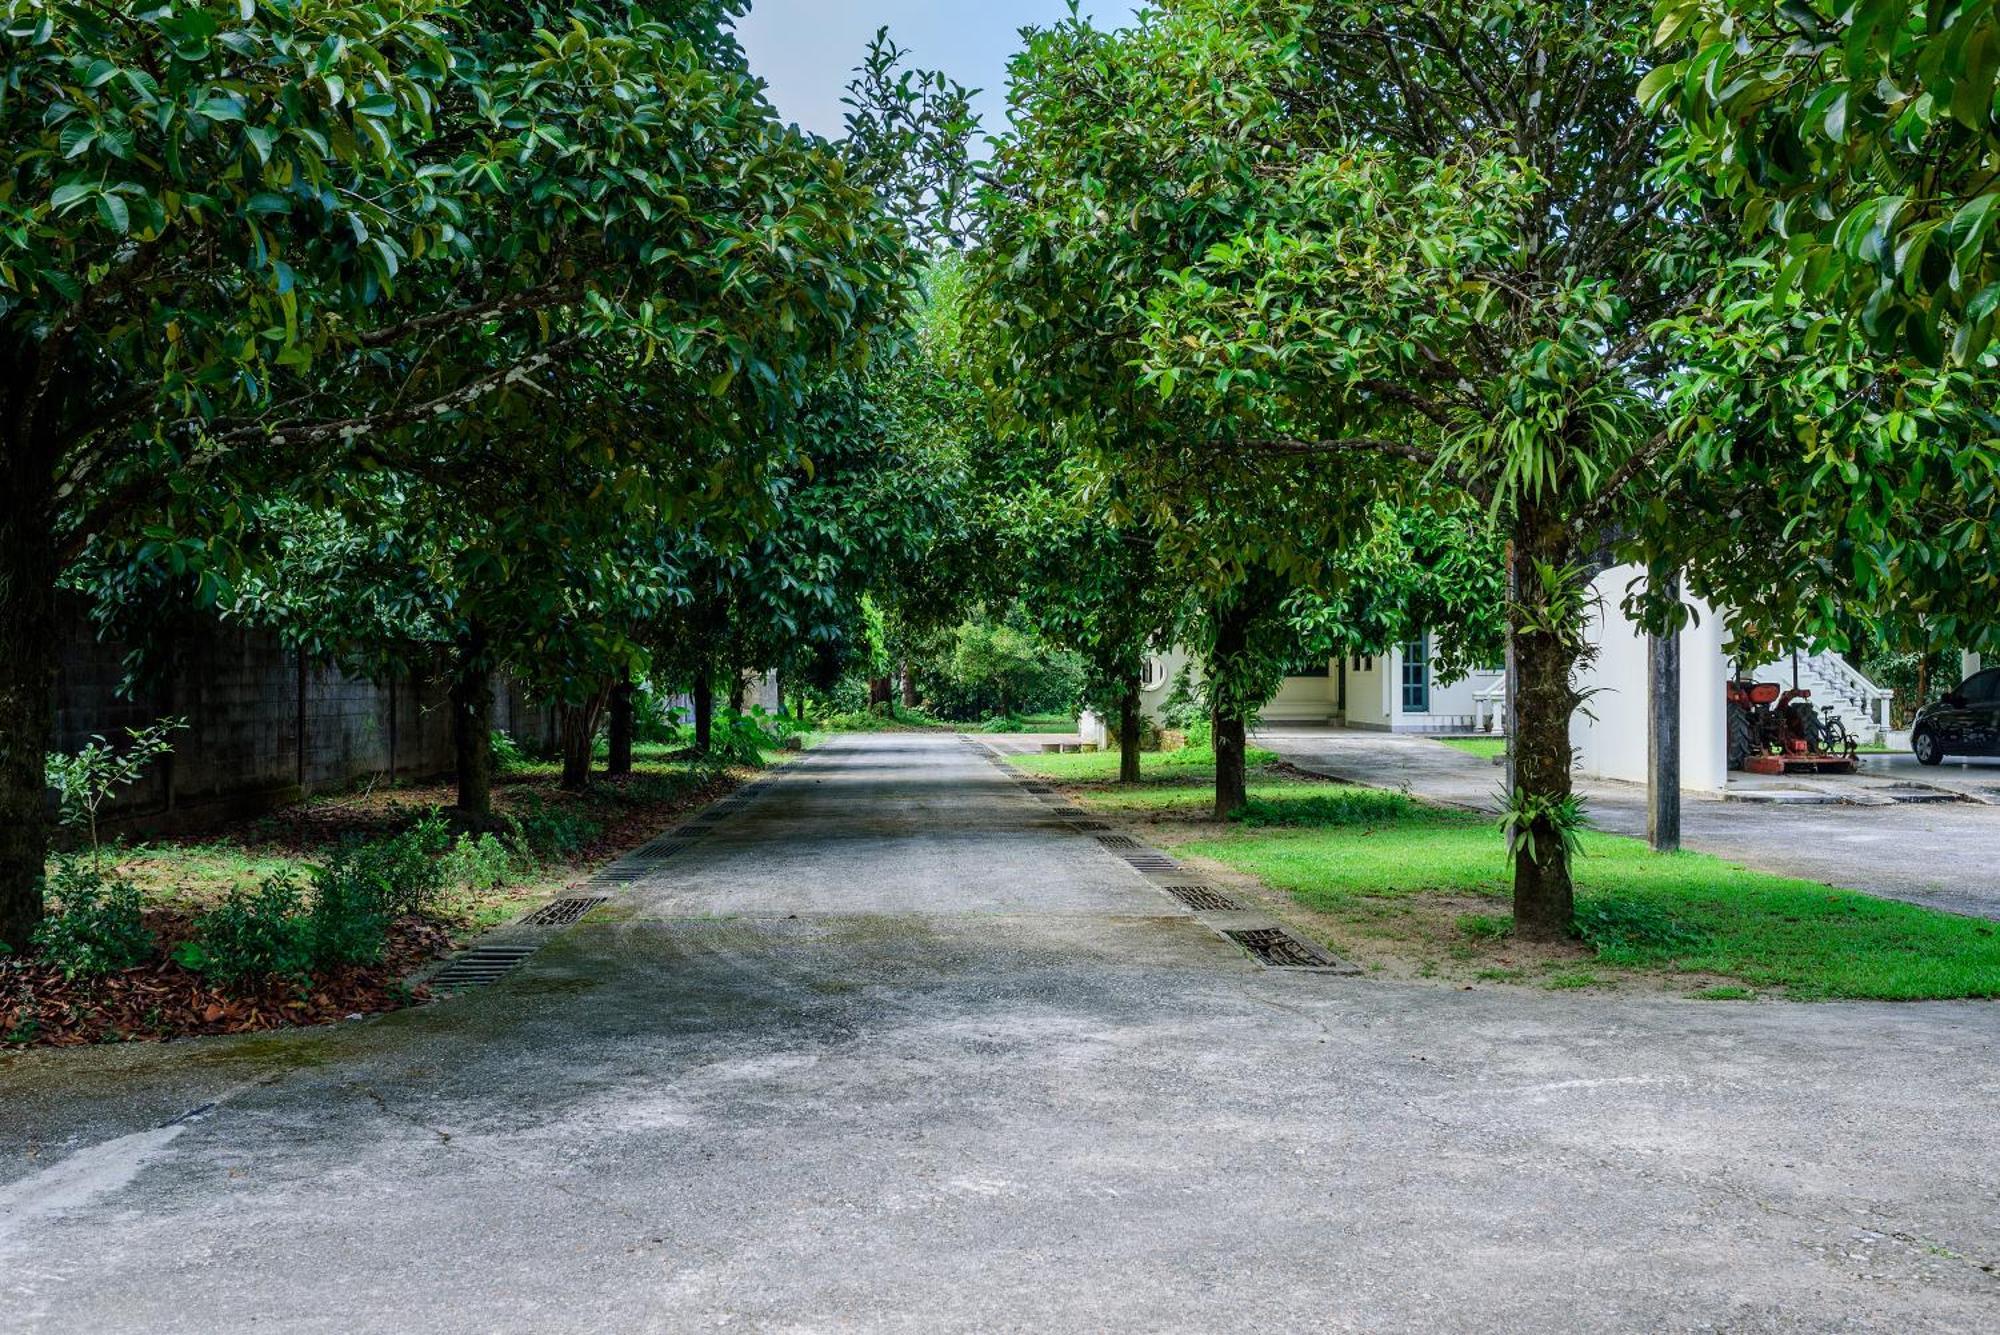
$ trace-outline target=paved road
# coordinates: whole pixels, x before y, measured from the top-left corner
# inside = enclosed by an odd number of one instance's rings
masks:
[[[1690,798],[1683,805],[1684,845],[1760,869],[1846,887],[1968,915],[2000,920],[2000,806],[1961,802],[1871,806],[1777,804]],[[1496,811],[1503,770],[1488,759],[1467,755],[1431,739],[1404,734],[1296,727],[1260,729],[1254,743],[1312,771],[1355,782],[1407,790],[1430,799]],[[1646,830],[1645,791],[1638,785],[1580,781],[1594,825],[1613,832],[1643,836]],[[1988,766],[1949,766],[1919,777],[1969,788],[2000,777]],[[1910,779],[1898,766],[1878,765],[1878,773],[1895,781]]]
[[[9,1330],[665,1331],[1992,1330],[2000,1316],[2000,1010],[1978,1005],[1727,1005],[1446,989],[1261,969],[961,746],[939,737],[845,738],[768,783],[698,844],[623,892],[615,918],[563,934],[510,979],[436,1006],[301,1036],[25,1056],[0,1065],[0,1327]]]

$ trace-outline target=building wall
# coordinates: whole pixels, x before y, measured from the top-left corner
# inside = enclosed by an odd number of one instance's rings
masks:
[[[1283,680],[1277,693],[1260,711],[1260,719],[1269,722],[1303,721],[1322,722],[1335,718],[1338,710],[1338,677],[1331,674],[1321,677],[1288,677]]]
[[[1390,685],[1397,680],[1396,655],[1392,654],[1350,656],[1346,665],[1346,698],[1345,721],[1348,726],[1368,730],[1391,730],[1394,723],[1396,702],[1390,693]]]
[[[326,791],[339,790],[369,775],[423,780],[449,772],[453,763],[449,710],[442,684],[403,678],[377,683],[299,658],[269,634],[206,620],[182,635],[165,659],[173,666],[151,675],[128,697],[119,694],[128,644],[97,638],[82,611],[72,608],[64,615],[52,748],[73,753],[97,734],[119,744],[127,728],[144,728],[166,717],[185,717],[191,726],[173,736],[173,750],[109,808],[113,821],[134,832],[190,831]],[[554,740],[553,712],[529,703],[511,682],[497,679],[492,725],[544,745]]]
[[[1629,586],[1644,574],[1639,566],[1620,566],[1603,572],[1594,583],[1600,604],[1587,633],[1598,652],[1596,660],[1578,674],[1578,689],[1593,693],[1573,719],[1571,730],[1579,774],[1643,784],[1648,780],[1648,638],[1619,611]],[[1725,685],[1731,668],[1723,647],[1724,620],[1700,600],[1689,600],[1697,620],[1681,632],[1681,760],[1683,788],[1718,794],[1727,786]]]

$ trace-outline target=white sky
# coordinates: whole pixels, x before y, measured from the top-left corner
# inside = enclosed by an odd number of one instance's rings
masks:
[[[827,136],[838,136],[845,122],[840,98],[874,31],[885,24],[918,68],[941,69],[963,84],[984,90],[977,104],[989,134],[1004,122],[1006,64],[1019,46],[1019,29],[1053,23],[1068,13],[1066,0],[768,0],[753,0],[753,11],[739,23],[739,35],[754,71],[770,84],[772,101],[785,118]],[[1123,23],[1138,7],[1136,0],[1083,0],[1083,12],[1105,27]]]

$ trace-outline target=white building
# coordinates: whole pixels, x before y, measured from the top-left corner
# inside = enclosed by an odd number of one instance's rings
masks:
[[[1505,670],[1497,664],[1449,684],[1442,684],[1430,638],[1426,634],[1379,654],[1328,661],[1325,670],[1288,676],[1259,716],[1266,725],[1327,725],[1374,731],[1463,734],[1503,731],[1505,711]],[[1578,686],[1588,697],[1571,722],[1579,775],[1641,783],[1647,780],[1648,639],[1619,609],[1641,568],[1623,566],[1606,570],[1596,578],[1597,608],[1587,634],[1597,654],[1579,673]],[[1728,784],[1726,686],[1737,666],[1726,651],[1727,618],[1692,599],[1693,620],[1680,634],[1681,690],[1681,771],[1684,789],[1719,794]],[[1890,692],[1878,688],[1835,653],[1814,653],[1756,668],[1747,676],[1811,690],[1815,707],[1838,717],[1863,742],[1879,739],[1887,728]],[[1141,694],[1146,713],[1157,720],[1189,656],[1178,647],[1150,659]]]

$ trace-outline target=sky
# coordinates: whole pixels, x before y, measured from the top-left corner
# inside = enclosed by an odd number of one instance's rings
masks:
[[[840,98],[874,31],[885,24],[918,68],[941,69],[961,83],[984,90],[976,106],[989,133],[1004,123],[1006,64],[1019,45],[1018,32],[1022,26],[1051,24],[1067,13],[1067,0],[753,0],[753,10],[738,26],[752,69],[771,85],[770,97],[783,117],[819,134],[841,134],[845,120]],[[1126,20],[1137,7],[1133,0],[1084,0],[1082,10],[1106,27]]]

